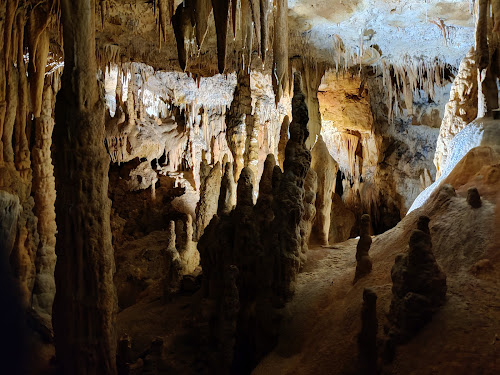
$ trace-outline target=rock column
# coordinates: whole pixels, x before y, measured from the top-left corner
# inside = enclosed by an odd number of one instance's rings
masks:
[[[108,197],[108,177],[109,159],[104,146],[105,131],[104,106],[96,79],[95,42],[95,0],[61,0],[61,19],[63,27],[65,63],[60,91],[56,103],[56,122],[53,138],[57,197],[56,202],[56,219],[58,230],[56,246],[57,261],[55,275],[57,289],[53,311],[56,353],[61,372],[67,374],[116,374],[116,344],[115,331],[116,295],[113,281],[114,259],[111,241],[110,218],[111,203]]]

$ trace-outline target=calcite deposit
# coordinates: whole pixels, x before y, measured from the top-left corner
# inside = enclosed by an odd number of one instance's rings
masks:
[[[1,374],[48,374],[312,374],[500,373],[495,333],[500,330],[498,309],[500,146],[498,102],[500,6],[498,1],[266,0],[4,0],[0,2],[0,328],[5,348]]]

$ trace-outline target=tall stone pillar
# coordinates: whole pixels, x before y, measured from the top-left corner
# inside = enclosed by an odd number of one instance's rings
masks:
[[[57,263],[55,272],[56,290],[53,312],[53,323],[55,335],[56,355],[63,374],[116,374],[115,354],[116,348],[114,323],[115,319],[116,294],[113,282],[114,263],[110,225],[110,201],[108,197],[108,177],[109,159],[104,146],[105,127],[104,118],[104,106],[96,78],[95,43],[95,0],[61,0],[65,63],[61,84],[56,103],[56,122],[53,134],[56,187],[56,219],[58,231],[56,246]]]

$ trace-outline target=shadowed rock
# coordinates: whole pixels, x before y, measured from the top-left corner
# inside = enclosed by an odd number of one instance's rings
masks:
[[[396,257],[395,263],[391,271],[393,286],[392,290],[393,296],[388,317],[390,324],[389,341],[386,347],[386,358],[390,360],[394,356],[393,352],[395,345],[407,342],[431,320],[435,312],[445,303],[447,287],[446,282],[446,276],[437,263],[432,250],[432,243],[428,225],[429,219],[425,217],[420,217],[417,224],[420,229],[413,230],[410,238],[408,254],[401,254]]]
[[[361,314],[362,326],[361,331],[358,336],[358,344],[360,367],[362,374],[367,375],[376,374],[377,370],[377,341],[378,323],[376,309],[377,294],[372,289],[365,288],[363,292],[363,302]]]
[[[478,191],[476,187],[472,187],[468,189],[467,196],[467,201],[469,205],[473,208],[479,208],[483,205],[482,204],[481,198]]]
[[[356,258],[357,264],[353,283],[355,283],[361,278],[371,272],[372,268],[372,263],[371,259],[368,254],[372,241],[370,234],[370,215],[364,214],[361,219],[360,230],[360,238],[357,245],[356,252]]]

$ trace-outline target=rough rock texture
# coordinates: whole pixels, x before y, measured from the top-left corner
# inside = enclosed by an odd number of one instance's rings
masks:
[[[436,311],[445,303],[447,287],[446,282],[446,276],[437,263],[433,253],[431,237],[428,225],[429,217],[421,216],[417,223],[417,229],[413,231],[410,238],[408,254],[402,254],[396,257],[395,263],[391,271],[393,297],[389,313],[389,320],[392,325],[390,335],[389,346],[405,342],[409,340],[429,322]]]
[[[351,210],[347,209],[344,203],[341,198],[338,194],[334,193],[333,195],[332,204],[330,224],[329,239],[328,239],[331,244],[342,242],[350,238],[352,230],[356,222],[356,218],[354,214]]]
[[[51,85],[47,85],[43,91],[43,98],[40,109],[40,116],[36,119],[35,140],[35,145],[32,150],[33,166],[33,190],[35,202],[35,212],[38,218],[38,230],[40,241],[36,261],[37,272],[33,297],[33,307],[50,325],[50,317],[52,313],[52,305],[56,290],[54,275],[56,260],[55,249],[57,229],[54,204],[56,199],[55,181],[50,149],[52,142],[52,134],[54,126],[53,109],[55,102],[55,94]]]
[[[224,173],[222,177],[218,202],[217,215],[227,214],[232,211],[236,203],[236,186],[233,175],[233,167],[231,162],[225,162],[224,165]]]
[[[332,200],[332,196],[335,190],[336,178],[338,170],[338,164],[330,154],[323,139],[320,134],[318,139],[312,150],[311,155],[312,162],[311,167],[316,172],[318,184],[316,200],[316,215],[314,227],[317,241],[323,245],[328,245],[330,227]]]
[[[360,230],[360,238],[357,245],[356,250],[356,260],[357,262],[354,280],[353,283],[356,283],[360,278],[365,276],[371,272],[372,268],[372,261],[368,253],[369,253],[370,248],[372,241],[370,234],[370,216],[366,214],[361,217]]]
[[[3,190],[0,193],[0,212],[1,218],[0,247],[3,256],[7,260],[13,249],[16,233],[17,223],[21,209],[18,197]]]
[[[66,0],[61,1],[64,36],[65,63],[61,86],[56,103],[56,123],[53,136],[56,185],[56,220],[58,229],[56,247],[57,262],[55,276],[57,290],[54,302],[53,322],[58,363],[63,373],[84,374],[116,373],[116,341],[114,327],[116,304],[116,295],[113,281],[114,263],[110,224],[110,211],[111,203],[108,197],[108,180],[109,158],[104,147],[105,128],[104,119],[104,104],[100,96],[96,76],[94,22],[94,1],[89,0],[74,2]]]
[[[309,242],[315,217],[317,211],[315,205],[318,186],[318,180],[316,172],[311,167],[306,176],[304,184],[305,195],[304,196],[304,212],[300,224],[301,246],[301,264],[304,265],[307,258],[307,253],[309,249]]]
[[[169,226],[167,230],[168,234],[168,243],[167,248],[161,249],[165,264],[165,268],[162,283],[164,300],[167,300],[175,293],[179,290],[182,277],[182,273],[183,269],[181,260],[178,252],[175,246],[176,245],[175,222],[170,220]]]
[[[231,104],[229,111],[226,116],[226,124],[227,128],[226,133],[227,142],[232,153],[234,161],[234,175],[235,181],[238,181],[241,171],[245,165],[244,157],[247,133],[247,126],[251,126],[253,119],[251,116],[252,110],[251,103],[250,74],[243,70],[239,70],[237,76],[237,83],[234,94],[234,98]]]
[[[293,120],[290,126],[290,138],[285,149],[284,173],[276,164],[275,158],[271,155],[266,158],[257,203],[253,205],[254,177],[250,168],[244,166],[239,177],[237,191],[237,203],[235,209],[228,213],[219,210],[219,215],[214,216],[199,241],[199,247],[203,272],[203,292],[206,297],[220,305],[222,286],[229,282],[224,271],[228,266],[236,266],[239,271],[239,311],[234,354],[233,371],[240,373],[250,371],[262,356],[274,346],[277,338],[276,332],[279,315],[275,307],[280,306],[293,295],[295,278],[301,264],[302,242],[300,231],[300,224],[304,214],[304,185],[311,160],[310,154],[305,145],[308,117],[303,95],[300,90],[300,78],[297,77],[293,102]]]
[[[468,189],[467,194],[467,201],[471,207],[476,208],[480,208],[482,204],[481,199],[481,198],[478,191],[476,187],[472,187]]]
[[[362,374],[371,375],[377,373],[377,341],[378,323],[376,307],[377,301],[377,295],[372,289],[365,288],[363,291],[363,303],[361,313],[361,319],[362,323],[361,330],[358,336],[358,345],[360,368]]]
[[[218,161],[212,169],[211,167],[209,174],[202,180],[200,190],[200,199],[198,202],[196,209],[196,227],[194,237],[194,241],[197,242],[203,233],[204,229],[209,223],[213,216],[217,213],[218,203],[220,193],[222,176],[221,173],[221,166]]]
[[[475,52],[472,48],[461,62],[458,73],[453,82],[450,92],[450,97],[449,101],[446,105],[435,152],[434,161],[437,170],[435,178],[439,178],[447,162],[450,153],[449,146],[450,142],[456,134],[460,132],[463,128],[476,118],[477,114],[478,87],[477,72],[477,68],[475,60]]]
[[[200,263],[200,256],[195,242],[193,242],[193,220],[190,214],[183,214],[181,219],[176,220],[175,235],[176,233],[175,240],[177,250],[179,253],[184,274],[189,274],[193,272]]]

